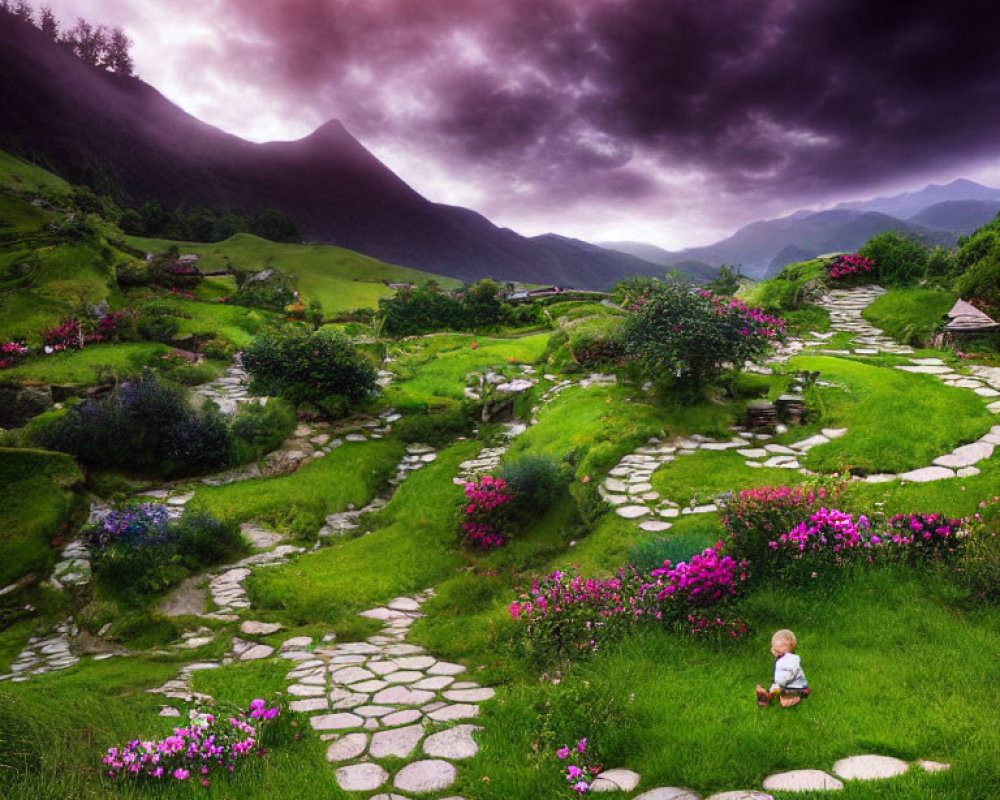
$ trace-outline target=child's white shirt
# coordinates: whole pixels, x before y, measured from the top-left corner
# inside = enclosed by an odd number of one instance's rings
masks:
[[[809,687],[801,667],[801,660],[796,654],[788,652],[784,654],[775,660],[774,681],[772,688],[780,688],[803,689]]]

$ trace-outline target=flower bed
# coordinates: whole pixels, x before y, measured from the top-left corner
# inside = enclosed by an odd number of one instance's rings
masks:
[[[483,475],[478,480],[465,483],[464,494],[468,502],[463,508],[464,520],[461,526],[463,541],[468,545],[482,549],[490,549],[501,546],[506,543],[504,521],[506,508],[516,497],[506,482],[501,478],[494,478],[489,475]]]
[[[220,772],[233,772],[238,763],[252,754],[265,755],[260,747],[265,736],[264,728],[282,714],[280,706],[268,707],[264,699],[254,699],[246,711],[236,709],[228,715],[217,709],[194,709],[190,712],[188,726],[175,728],[172,735],[159,740],[132,740],[120,748],[110,747],[102,760],[106,777],[117,780],[130,779],[147,782],[196,780],[209,787],[213,775]]]
[[[846,254],[838,257],[829,264],[828,270],[829,278],[838,279],[868,275],[872,273],[874,262],[870,259],[854,254]]]

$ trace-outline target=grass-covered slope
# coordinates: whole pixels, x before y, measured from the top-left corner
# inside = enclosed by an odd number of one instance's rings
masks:
[[[43,451],[0,448],[0,588],[32,571],[43,576],[57,552],[50,545],[52,538],[68,532],[67,522],[77,502],[72,488],[82,481],[83,476],[71,456]]]
[[[275,267],[296,276],[299,290],[306,301],[317,300],[322,304],[325,313],[329,315],[364,307],[376,308],[378,299],[393,293],[384,282],[417,284],[434,279],[446,288],[459,285],[459,281],[409,268],[391,265],[355,252],[328,245],[299,245],[274,243],[249,234],[238,234],[223,242],[213,244],[197,243],[180,243],[164,240],[129,237],[129,243],[140,249],[161,252],[176,243],[182,253],[192,253],[202,256],[199,266],[205,273],[233,269],[257,271]]]
[[[924,345],[929,343],[944,321],[944,317],[958,298],[954,292],[941,289],[903,288],[892,290],[878,298],[863,312],[862,316],[873,325],[881,329],[894,338],[907,344]]]

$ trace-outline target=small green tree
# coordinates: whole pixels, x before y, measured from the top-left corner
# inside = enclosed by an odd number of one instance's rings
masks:
[[[717,277],[707,284],[707,288],[716,294],[733,296],[739,289],[745,277],[741,272],[741,264],[733,267],[724,263],[719,266],[719,273]]]
[[[916,282],[923,278],[927,268],[928,252],[923,244],[896,231],[886,231],[871,238],[857,251],[857,255],[870,259],[874,264],[874,274],[879,282],[887,284],[904,284]]]
[[[694,291],[680,284],[664,284],[638,302],[638,309],[626,320],[624,335],[626,353],[638,360],[650,378],[664,387],[672,387],[678,396],[690,400],[697,398],[712,381],[729,368],[740,369],[746,361],[759,362],[769,353],[770,342],[783,336],[784,321],[747,306],[737,299],[716,296],[707,291]]]
[[[288,326],[256,337],[243,353],[243,364],[252,378],[250,389],[254,394],[281,396],[296,404],[304,402],[319,403],[333,407],[355,405],[367,399],[376,389],[376,369],[371,359],[355,348],[347,338],[333,331],[312,331],[302,326]],[[337,404],[337,398],[343,398],[344,404]]]

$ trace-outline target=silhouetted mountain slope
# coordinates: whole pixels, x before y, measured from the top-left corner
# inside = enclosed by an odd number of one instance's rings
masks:
[[[966,200],[946,201],[932,205],[909,218],[909,221],[928,227],[954,231],[963,235],[968,235],[995,218],[1000,210],[1000,199],[995,200]]]
[[[465,279],[484,277],[605,289],[627,274],[660,274],[661,267],[564,237],[530,239],[497,227],[476,212],[429,202],[375,158],[338,121],[331,121],[300,141],[257,144],[239,139],[192,117],[144,82],[90,67],[28,25],[0,13],[0,148],[45,166],[68,180],[105,189],[118,188],[133,202],[157,200],[169,208],[181,202],[235,210],[277,208],[292,217],[307,240],[333,244],[388,261]]]
[[[903,219],[909,219],[924,209],[936,204],[944,202],[968,200],[1000,201],[1000,189],[996,189],[965,179],[961,178],[944,185],[932,184],[919,190],[862,201],[856,201],[839,204],[836,208],[860,211],[876,211]]]

